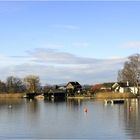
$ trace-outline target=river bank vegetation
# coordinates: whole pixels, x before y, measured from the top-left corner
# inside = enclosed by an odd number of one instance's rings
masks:
[[[94,98],[101,99],[119,99],[132,98],[136,98],[137,96],[137,95],[130,93],[119,93],[115,92],[117,93],[110,92],[112,93],[108,92],[100,93],[102,92],[98,93],[94,96]]]

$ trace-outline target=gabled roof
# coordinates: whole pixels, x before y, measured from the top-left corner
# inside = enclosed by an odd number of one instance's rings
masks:
[[[111,88],[114,84],[114,82],[109,82],[107,83],[103,83],[102,85],[107,88]]]
[[[129,87],[127,86],[131,87],[135,85],[134,84],[125,82],[112,82],[108,83],[104,83],[103,82],[102,87],[110,88],[108,87],[113,87],[114,84],[117,84],[121,87]]]
[[[82,86],[76,81],[71,81],[73,82],[69,82],[66,86],[67,87],[70,83],[73,87],[78,88],[82,88]]]
[[[118,82],[119,86],[122,87],[130,87],[134,86],[134,84],[125,82]]]
[[[60,89],[51,89],[47,92],[50,93],[65,93],[65,91]]]
[[[68,85],[69,83],[74,86],[76,85],[76,86],[79,85],[81,85],[76,81],[74,82],[69,82]]]

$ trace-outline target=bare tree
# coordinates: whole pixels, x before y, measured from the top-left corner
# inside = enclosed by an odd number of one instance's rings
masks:
[[[24,80],[26,85],[27,91],[28,92],[32,93],[36,93],[40,91],[40,86],[41,88],[40,83],[40,78],[38,76],[32,75],[30,75],[24,78]]]
[[[20,93],[25,92],[25,86],[22,80],[19,78],[13,76],[9,76],[6,81],[7,92],[10,93]]]
[[[121,82],[127,82],[127,81],[135,85],[136,87],[138,83],[140,78],[140,54],[136,54],[134,55],[133,55],[127,58],[129,59],[124,63],[124,65],[123,69],[118,71],[118,81]]]
[[[7,92],[6,85],[5,83],[0,80],[0,93],[4,93]]]

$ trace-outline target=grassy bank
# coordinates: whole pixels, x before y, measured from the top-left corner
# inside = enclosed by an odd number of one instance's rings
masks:
[[[98,93],[97,93],[93,96],[94,95],[90,96],[79,95],[75,96],[67,97],[69,99],[92,99],[90,98],[94,99],[92,98],[97,99],[119,99],[123,98],[121,99],[130,98],[137,98],[137,96],[131,93],[118,93],[114,92],[116,93],[110,92],[100,92]],[[24,98],[22,97],[26,94],[24,93],[0,93],[0,98]]]
[[[130,98],[136,98],[137,96],[131,93],[118,93],[114,92],[116,93],[110,92],[107,92],[103,93],[97,93],[94,97],[94,98],[101,99],[120,99],[123,98],[121,99]]]
[[[0,98],[22,98],[24,95],[24,93],[1,93],[0,96]]]
[[[71,96],[67,97],[67,99],[91,99],[91,97],[83,96]]]

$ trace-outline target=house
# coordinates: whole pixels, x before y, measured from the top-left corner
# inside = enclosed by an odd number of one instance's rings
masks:
[[[111,92],[112,90],[112,85],[115,83],[102,83],[100,84],[96,84],[91,87],[91,92],[95,94],[95,93],[100,92]]]
[[[97,84],[93,86],[92,86],[91,90],[93,93],[102,92],[118,92],[122,93],[129,92],[135,94],[136,94],[140,91],[139,90],[135,85],[134,87],[134,84],[127,82],[113,82],[109,83]]]
[[[137,94],[138,93],[138,89],[135,85],[134,87],[134,84],[126,82],[117,82],[119,83],[114,83],[112,86],[113,91],[122,93],[129,92],[134,93],[132,94]]]
[[[74,93],[72,94],[79,93],[82,91],[82,86],[76,81],[74,82],[69,82],[66,86],[66,91],[69,93]]]
[[[54,88],[50,89],[46,94],[45,92],[44,96],[50,99],[65,99],[66,95],[66,92],[64,90],[60,89],[57,89]]]

